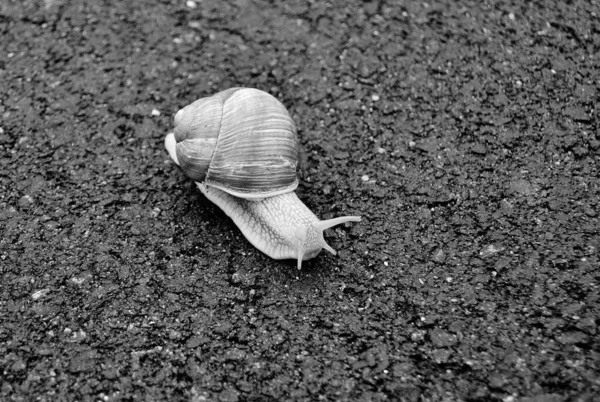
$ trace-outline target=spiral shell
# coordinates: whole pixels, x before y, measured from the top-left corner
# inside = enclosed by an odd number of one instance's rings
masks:
[[[232,88],[218,93],[212,96],[200,99],[182,109],[176,114],[174,134],[176,145],[176,155],[183,172],[193,180],[222,190],[236,196],[249,199],[262,198],[293,191],[298,185],[296,170],[298,158],[298,144],[296,128],[288,112],[279,101],[267,93],[256,89],[246,88]]]

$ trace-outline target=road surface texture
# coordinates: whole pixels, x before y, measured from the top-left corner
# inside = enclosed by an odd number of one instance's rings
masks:
[[[597,401],[600,394],[599,200],[600,196],[600,3],[596,0],[552,1],[285,1],[191,1],[3,0],[0,4],[0,400],[5,401],[477,401],[528,402]],[[283,101],[297,123],[301,148],[301,184],[296,194],[321,218],[358,213],[364,221],[330,229],[325,237],[339,255],[323,253],[297,271],[295,261],[274,261],[253,248],[233,223],[194,186],[169,159],[162,145],[177,110],[195,100],[233,86],[257,87]]]

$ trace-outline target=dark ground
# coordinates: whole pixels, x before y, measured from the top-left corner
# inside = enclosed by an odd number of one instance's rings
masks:
[[[0,352],[1,400],[150,400],[193,401],[220,400],[593,401],[600,392],[599,280],[600,30],[599,1],[531,2],[447,1],[435,5],[417,1],[287,2],[285,6],[262,1],[197,2],[195,9],[182,0],[127,1],[1,0],[0,5],[0,195]],[[191,101],[234,85],[265,89],[283,101],[297,122],[302,149],[303,181],[297,193],[320,218],[361,213],[364,222],[335,229],[326,236],[339,255],[322,254],[298,272],[293,261],[273,261],[253,248],[224,214],[204,198],[170,161],[161,144],[176,111]]]

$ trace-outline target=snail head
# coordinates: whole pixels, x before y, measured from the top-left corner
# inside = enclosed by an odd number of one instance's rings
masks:
[[[301,269],[302,260],[307,260],[315,257],[323,248],[325,249],[334,255],[336,255],[336,251],[328,245],[324,239],[323,232],[327,229],[346,222],[358,222],[362,220],[359,216],[344,216],[314,223],[310,223],[304,226],[299,227],[295,232],[295,237],[297,240],[297,265],[298,269]]]

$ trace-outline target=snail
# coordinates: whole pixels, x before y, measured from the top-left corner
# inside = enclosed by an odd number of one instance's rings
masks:
[[[297,259],[297,268],[301,268],[302,261],[314,258],[323,248],[335,255],[335,251],[324,241],[323,230],[347,222],[357,222],[362,219],[358,216],[347,216],[321,221],[300,200],[293,191],[299,186],[296,169],[298,158],[298,141],[295,125],[283,104],[266,92],[250,88],[232,88],[198,100],[178,111],[174,119],[174,130],[165,137],[165,147],[171,158],[181,169],[185,175],[195,181],[200,191],[230,217],[250,243],[273,259]]]

